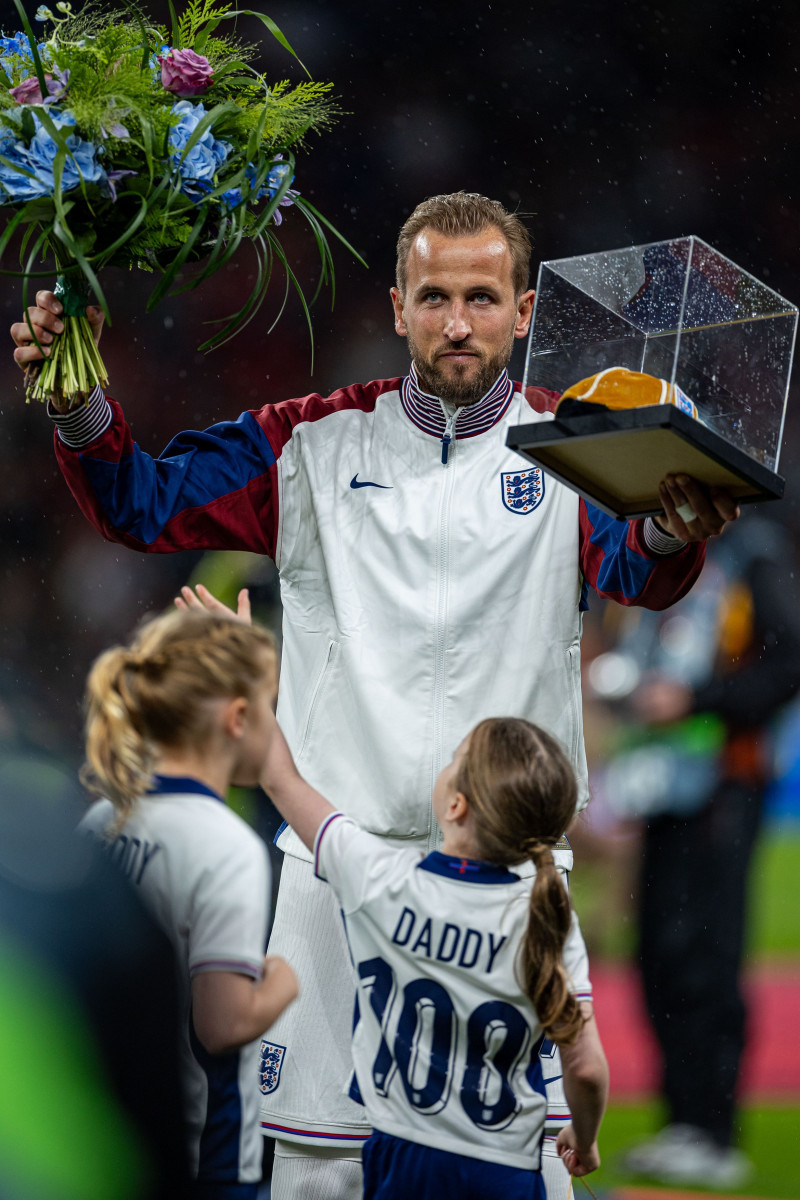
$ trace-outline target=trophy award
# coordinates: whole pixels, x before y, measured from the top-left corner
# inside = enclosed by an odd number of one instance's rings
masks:
[[[548,414],[509,430],[506,444],[608,513],[623,520],[660,513],[658,483],[669,473],[686,473],[704,483],[724,487],[741,503],[781,497],[785,481],[777,472],[798,314],[796,307],[695,236],[547,262],[540,265],[523,386],[545,388],[563,395],[552,420]]]

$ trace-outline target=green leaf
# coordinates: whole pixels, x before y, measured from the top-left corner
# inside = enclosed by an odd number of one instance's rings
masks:
[[[0,261],[3,254],[18,226],[26,222],[26,211],[28,204],[25,207],[20,209],[9,222],[0,238]]]
[[[52,198],[48,197],[39,197],[32,200],[28,201],[20,211],[24,222],[45,222],[53,219],[55,208]]]
[[[142,39],[142,57],[140,65],[140,70],[143,74],[147,69],[150,56],[150,46],[146,27],[140,11],[137,6],[129,0],[122,0],[125,7],[131,15],[132,18],[139,27]],[[136,47],[132,47],[125,53],[131,53],[135,51]]]
[[[29,43],[36,76],[39,83],[42,100],[48,95],[45,76],[38,49],[36,38],[23,6],[20,0],[13,0],[24,29],[29,39]]]
[[[355,258],[363,266],[368,269],[368,264],[365,260],[330,221],[324,217],[306,197],[298,197],[295,201],[295,206],[301,209],[301,211],[306,210],[313,214],[316,219],[329,229],[334,235]]]
[[[229,340],[250,322],[259,310],[268,290],[272,272],[272,253],[269,245],[262,237],[252,241],[258,264],[256,283],[245,303],[239,311],[228,318],[222,318],[227,322],[222,330],[202,344],[198,349],[205,351],[217,348]]]
[[[149,297],[147,304],[147,312],[151,311],[169,291],[179,271],[186,261],[192,249],[206,222],[206,213],[202,210],[188,237],[178,253],[166,269],[161,279]]]
[[[266,236],[293,285],[298,296],[305,315],[309,331],[311,350],[311,358],[310,373],[313,374],[315,349],[314,344],[313,329],[310,312],[301,286],[290,266],[285,253],[277,238],[268,230]]]
[[[221,22],[222,17],[208,21],[204,29],[199,32],[195,40],[194,49],[196,53],[201,54],[206,44],[209,37]]]
[[[105,247],[96,255],[99,267],[104,265],[111,260],[116,251],[122,246],[131,240],[145,219],[148,213],[148,202],[143,196],[136,196],[140,206],[138,212],[119,237],[109,245]]]
[[[23,311],[25,316],[25,320],[31,333],[33,341],[39,350],[43,353],[43,348],[34,331],[28,312],[28,280],[34,276],[32,269],[33,263],[41,248],[45,244],[47,236],[47,232],[43,232],[40,236],[29,256],[23,275]],[[52,271],[48,273],[52,276]]]
[[[176,49],[182,49],[181,42],[180,25],[172,0],[168,0],[168,5],[172,23],[172,47]]]
[[[22,107],[21,122],[21,130],[25,140],[28,145],[35,135],[36,130],[32,112],[30,107],[26,105]]]
[[[64,146],[60,145],[53,162],[54,188],[54,198],[57,214],[53,229],[54,237],[65,246],[70,256],[81,268],[92,289],[99,304],[102,308],[107,320],[111,325],[111,319],[108,305],[98,279],[87,259],[79,242],[72,233],[66,221],[67,210],[63,203],[61,188],[66,153]]]
[[[310,78],[310,73],[300,59],[275,22],[265,14],[252,10],[235,10],[226,14],[223,19],[234,18],[240,15],[256,17],[262,22],[271,34],[295,59]]]

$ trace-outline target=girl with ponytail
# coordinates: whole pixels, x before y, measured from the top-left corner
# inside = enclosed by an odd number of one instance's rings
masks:
[[[259,1069],[264,1070],[260,1037],[296,995],[296,978],[284,959],[264,956],[269,897],[269,867],[263,843],[223,802],[230,784],[256,785],[263,767],[274,725],[272,706],[277,683],[277,662],[273,640],[266,631],[226,615],[183,610],[145,624],[129,645],[109,649],[95,662],[88,679],[85,783],[101,797],[85,817],[81,828],[98,838],[158,918],[175,945],[183,988],[184,1018],[181,1039],[189,1152],[194,1178],[191,1195],[208,1200],[255,1200],[261,1177],[262,1144],[258,1125]]]
[[[576,783],[569,761],[553,738],[524,719],[484,719],[462,743],[435,783],[431,805],[443,836],[442,849],[425,855],[413,847],[391,846],[338,811],[300,775],[280,730],[275,722],[260,783],[314,856],[315,874],[331,885],[344,920],[357,989],[350,1096],[365,1104],[374,1131],[363,1147],[364,1200],[488,1200],[546,1200],[540,1168],[546,1101],[538,1051],[545,1036],[559,1044],[572,1122],[558,1134],[557,1149],[572,1175],[586,1175],[599,1165],[597,1135],[607,1096],[608,1072],[592,1011],[586,952],[564,883],[554,865],[553,850],[575,813]],[[223,609],[205,589],[199,598],[184,587],[182,606]],[[272,1035],[283,1044],[280,1025]]]

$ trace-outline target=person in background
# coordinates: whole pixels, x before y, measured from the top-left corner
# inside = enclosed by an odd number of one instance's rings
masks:
[[[264,956],[268,907],[269,871],[264,844],[224,803],[229,784],[255,785],[269,747],[276,668],[274,641],[265,630],[214,614],[177,612],[146,623],[130,644],[105,651],[93,666],[87,684],[87,783],[101,796],[80,824],[83,832],[97,837],[156,915],[177,949],[182,980],[182,1060],[190,1166],[197,1200],[254,1200],[261,1177],[262,1143],[258,1127],[258,1069],[261,1036],[298,993],[294,973],[283,959]]]
[[[11,1200],[188,1200],[189,1184],[179,1072],[179,1009],[173,949],[161,928],[100,850],[76,834],[75,826],[85,802],[73,773],[25,747],[4,743],[0,750],[0,1067],[0,1196]]]
[[[647,1010],[662,1056],[661,1090],[669,1121],[656,1137],[629,1150],[625,1162],[629,1171],[666,1182],[724,1188],[741,1186],[751,1166],[737,1146],[737,1085],[746,1035],[746,1007],[740,979],[746,924],[748,872],[762,822],[764,799],[772,768],[769,723],[800,688],[800,595],[795,554],[785,530],[776,522],[752,512],[711,546],[704,573],[691,594],[665,614],[638,613],[638,621],[623,620],[615,654],[627,659],[627,676],[635,686],[627,705],[640,741],[609,762],[603,785],[620,812],[644,817],[643,849],[638,900],[638,953]]]

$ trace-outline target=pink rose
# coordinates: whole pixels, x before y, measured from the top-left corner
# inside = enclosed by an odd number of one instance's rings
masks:
[[[10,94],[18,104],[42,104],[43,98],[37,77],[34,75],[29,77],[17,86],[9,90]],[[47,86],[48,96],[44,103],[48,103],[62,94],[66,88],[61,80],[56,80],[49,74],[45,74],[44,79]]]
[[[171,49],[166,57],[157,56],[161,66],[161,82],[165,89],[182,98],[186,98],[203,94],[213,84],[213,71],[207,58],[189,49],[183,50]]]

